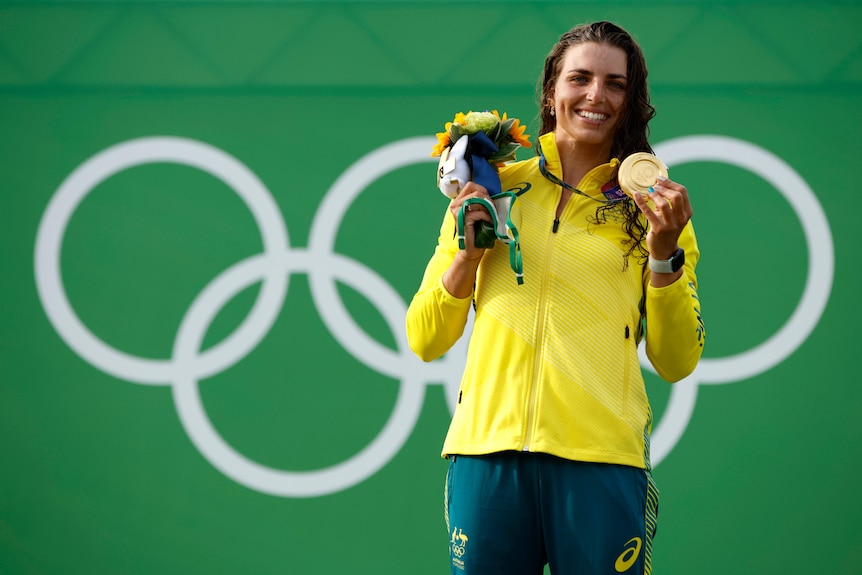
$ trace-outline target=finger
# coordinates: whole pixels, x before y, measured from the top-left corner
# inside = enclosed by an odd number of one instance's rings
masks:
[[[483,186],[474,182],[470,181],[463,187],[458,197],[464,197],[465,199],[469,197],[481,197],[488,198],[490,197],[486,188]]]
[[[667,181],[656,183],[650,196],[653,201],[659,216],[666,226],[673,229],[682,229],[692,217],[692,210],[685,186]]]
[[[469,198],[465,198],[459,202],[457,199],[452,203],[450,211],[457,222],[459,218],[463,206],[463,220],[465,227],[470,228],[478,221],[483,220],[494,224],[487,207],[482,203],[472,202],[468,203]]]
[[[451,207],[453,213],[457,218],[457,215],[466,201],[472,198],[478,198],[491,199],[486,189],[482,186],[472,181],[463,186],[459,193],[452,202]],[[473,212],[478,211],[478,206],[468,204],[468,206]],[[465,219],[467,215],[465,212]]]
[[[665,214],[672,209],[671,203],[669,202],[667,196],[670,194],[658,183],[649,189],[649,198],[652,202],[654,211],[660,214]]]
[[[659,217],[655,212],[652,206],[650,206],[648,197],[642,193],[633,193],[633,198],[638,208],[648,221],[651,229],[653,229],[661,225],[661,221]]]
[[[480,220],[486,221],[493,224],[493,221],[486,207],[478,204],[469,204],[465,210],[465,222],[473,224]]]
[[[660,177],[653,189],[655,193],[667,199],[676,216],[683,216],[688,220],[691,216],[691,207],[689,198],[685,186],[668,179]]]
[[[486,248],[477,246],[476,244],[477,226],[480,221],[486,220],[486,218],[478,217],[467,219],[465,216],[465,250],[468,256],[472,257],[476,255],[480,255],[484,252]],[[482,210],[474,210],[473,214],[480,213],[486,213]]]

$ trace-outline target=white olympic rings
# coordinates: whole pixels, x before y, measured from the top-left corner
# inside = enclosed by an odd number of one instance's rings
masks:
[[[687,426],[694,409],[698,384],[721,384],[752,377],[773,367],[791,355],[807,338],[818,322],[829,299],[834,273],[834,249],[831,232],[826,216],[814,193],[801,176],[780,158],[769,152],[748,142],[723,136],[689,136],[671,140],[655,146],[655,152],[669,167],[688,162],[707,161],[727,163],[747,170],[759,176],[775,187],[791,205],[800,221],[805,235],[808,253],[808,271],[804,293],[790,319],[770,339],[747,352],[720,359],[702,358],[693,374],[673,386],[669,403],[661,420],[652,435],[652,458],[657,465],[678,442]],[[640,354],[642,364],[654,372],[641,345]]]
[[[245,165],[223,151],[202,142],[174,137],[151,137],[122,142],[91,157],[69,175],[51,199],[38,228],[35,251],[35,274],[38,293],[49,320],[66,344],[91,365],[121,380],[150,385],[171,385],[179,417],[192,442],[212,465],[241,485],[276,496],[309,497],[333,493],[360,483],[380,470],[398,453],[413,429],[421,411],[426,385],[445,384],[448,407],[452,412],[466,355],[467,335],[441,360],[425,364],[409,351],[403,329],[406,305],[387,281],[361,263],[333,252],[336,233],[350,205],[372,182],[391,171],[412,164],[435,161],[427,153],[437,141],[431,136],[393,142],[364,156],[338,178],[327,193],[312,222],[308,249],[290,248],[287,231],[276,203],[262,182]],[[205,171],[222,180],[242,198],[261,231],[264,251],[224,270],[197,296],[182,319],[169,361],[134,357],[103,342],[83,324],[68,301],[61,277],[60,256],[65,230],[79,204],[95,186],[112,175],[134,166],[158,162],[183,164]],[[324,323],[344,349],[378,373],[401,381],[393,414],[369,445],[345,461],[317,471],[293,472],[268,468],[235,451],[218,433],[206,414],[197,383],[234,365],[254,349],[268,333],[287,295],[289,275],[298,272],[308,273],[312,297]],[[697,382],[723,383],[761,372],[787,358],[807,337],[823,311],[831,288],[833,253],[828,224],[812,191],[792,169],[776,157],[748,143],[724,138],[700,136],[669,141],[655,149],[668,165],[699,160],[726,161],[754,171],[776,186],[793,206],[802,221],[810,253],[818,253],[816,270],[813,257],[803,298],[790,320],[773,338],[747,353],[718,360],[704,359],[693,375],[677,384],[652,440],[654,465],[668,454],[686,428],[696,399]],[[381,345],[354,321],[337,293],[336,280],[354,288],[378,308],[394,336],[397,350]],[[263,283],[251,311],[234,332],[210,349],[201,350],[205,333],[219,311],[239,292],[257,282]]]

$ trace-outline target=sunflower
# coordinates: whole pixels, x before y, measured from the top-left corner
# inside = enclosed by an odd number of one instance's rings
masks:
[[[508,133],[510,138],[515,142],[526,148],[530,148],[532,145],[529,139],[529,135],[525,135],[526,125],[521,125],[518,119],[516,117]]]
[[[491,139],[498,148],[498,152],[488,159],[495,164],[501,164],[515,159],[515,152],[520,147],[531,147],[529,136],[525,134],[526,126],[520,124],[518,118],[509,118],[505,112],[501,115],[497,110],[487,111],[481,112],[470,111],[466,114],[459,112],[455,115],[454,120],[446,123],[444,132],[435,134],[439,142],[432,149],[432,157],[442,155],[445,149],[453,144],[463,135],[471,135],[481,130]]]
[[[445,149],[451,145],[449,134],[449,128],[452,123],[447,123],[445,131],[435,134],[438,140],[438,142],[433,148],[431,156],[433,157],[441,155]]]

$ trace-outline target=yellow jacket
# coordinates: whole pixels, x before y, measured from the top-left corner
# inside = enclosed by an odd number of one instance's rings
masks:
[[[441,279],[458,251],[454,220],[447,210],[434,255],[427,266],[420,287],[407,310],[406,327],[411,349],[426,362],[443,355],[462,335],[471,305],[475,301],[475,321],[456,407],[441,455],[484,454],[508,450],[538,451],[573,460],[611,463],[649,468],[649,439],[652,417],[636,350],[644,317],[647,354],[660,376],[674,382],[692,373],[701,355],[704,339],[695,272],[699,251],[690,222],[678,241],[686,253],[683,276],[669,287],[649,287],[649,268],[633,254],[624,266],[626,232],[611,219],[600,225],[593,220],[598,202],[574,193],[561,215],[557,233],[551,231],[562,189],[541,175],[538,157],[504,166],[500,171],[503,190],[521,190],[511,217],[520,234],[524,274],[524,285],[518,285],[510,265],[508,246],[499,241],[483,256],[472,298],[458,299],[446,292]],[[590,171],[577,188],[594,197],[602,197],[602,188],[615,179],[618,159]],[[553,132],[540,139],[549,171],[561,178],[561,169]],[[645,293],[643,317],[639,306]]]

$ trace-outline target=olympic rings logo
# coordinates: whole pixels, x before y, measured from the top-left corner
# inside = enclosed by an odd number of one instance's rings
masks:
[[[399,452],[415,426],[424,403],[425,386],[444,383],[449,411],[453,411],[466,353],[466,334],[443,359],[425,364],[410,352],[403,329],[407,305],[389,283],[363,264],[333,251],[336,233],[349,206],[373,181],[403,166],[436,161],[427,154],[437,140],[428,136],[392,142],[362,157],[333,183],[314,216],[307,248],[292,248],[278,207],[264,184],[240,161],[221,150],[199,141],[173,137],[150,137],[121,142],[87,159],[64,180],[46,207],[38,229],[35,247],[35,279],[40,300],[54,329],[75,353],[99,370],[132,383],[170,386],[180,421],[194,445],[217,470],[246,487],[275,496],[314,497],[342,491],[373,476]],[[66,229],[79,204],[100,182],[123,170],[149,163],[175,163],[202,170],[225,182],[243,200],[261,232],[263,251],[235,264],[214,278],[192,302],[179,325],[169,360],[131,356],[99,339],[77,316],[65,293],[60,270],[60,254]],[[265,467],[239,453],[220,436],[203,408],[198,383],[229,368],[251,352],[269,332],[287,296],[290,274],[307,273],[314,303],[326,327],[348,353],[378,373],[401,381],[393,412],[376,437],[357,454],[326,469],[296,472]],[[693,161],[729,162],[760,175],[781,191],[800,219],[811,255],[804,294],[791,317],[773,337],[750,351],[727,358],[702,360],[694,374],[674,385],[670,400],[652,438],[653,462],[656,466],[673,448],[683,433],[693,412],[698,384],[722,384],[755,375],[783,361],[800,346],[819,320],[831,291],[834,259],[830,228],[816,197],[801,177],[778,157],[746,142],[714,136],[693,136],[668,141],[655,148],[668,166]],[[393,334],[396,350],[381,345],[355,322],[339,297],[336,280],[350,286],[376,306]],[[250,313],[230,335],[209,349],[201,350],[205,333],[221,309],[239,292],[260,281],[261,286]],[[641,364],[652,370],[642,349]]]

